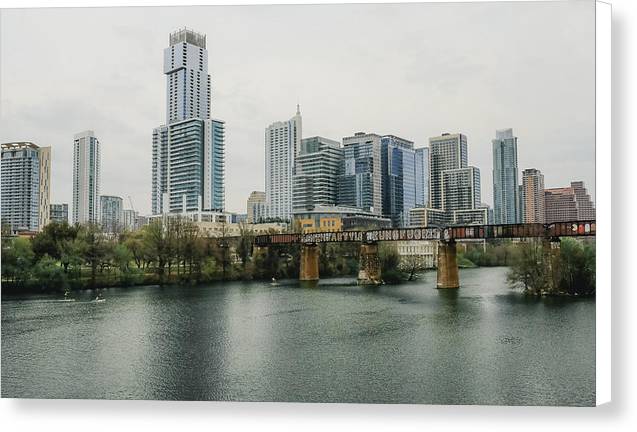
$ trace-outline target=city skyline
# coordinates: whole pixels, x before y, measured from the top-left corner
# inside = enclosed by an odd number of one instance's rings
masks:
[[[415,147],[425,147],[429,137],[458,132],[467,135],[470,162],[481,170],[483,200],[492,206],[491,143],[495,129],[513,128],[519,138],[519,171],[535,166],[545,174],[547,188],[566,185],[575,179],[583,180],[595,201],[592,72],[592,32],[578,19],[564,22],[560,17],[592,14],[585,4],[522,5],[478,4],[456,9],[459,5],[382,5],[286,6],[285,15],[290,19],[289,32],[303,26],[308,16],[322,16],[333,24],[333,33],[319,37],[304,33],[303,41],[290,41],[293,50],[299,42],[309,45],[296,64],[277,51],[256,56],[263,68],[250,68],[253,50],[285,40],[285,31],[268,32],[255,49],[240,41],[227,42],[228,21],[265,26],[282,11],[277,6],[248,8],[216,7],[170,8],[171,14],[163,14],[167,8],[143,9],[143,15],[153,27],[142,22],[142,8],[107,9],[105,22],[120,20],[114,29],[89,19],[92,32],[105,34],[77,40],[76,59],[58,55],[69,35],[55,18],[56,10],[2,11],[2,49],[8,61],[3,63],[1,141],[32,141],[41,146],[53,146],[52,203],[72,203],[72,182],[67,167],[72,166],[72,136],[79,130],[94,129],[102,144],[102,194],[132,196],[136,210],[149,215],[151,190],[151,131],[165,116],[165,83],[161,68],[161,52],[165,47],[167,34],[185,26],[207,34],[215,116],[227,120],[226,210],[245,213],[245,201],[251,190],[264,190],[263,128],[275,121],[288,118],[297,101],[303,106],[304,138],[317,135],[338,139],[363,131],[397,135],[415,141]],[[352,34],[346,31],[347,17],[356,12],[369,24],[391,17],[408,30],[409,39],[380,30]],[[437,19],[443,23],[456,14],[463,31],[432,44],[427,35],[434,34]],[[508,71],[492,62],[506,54],[511,62],[522,66]],[[75,8],[64,17],[76,21],[81,16],[90,17],[93,11]],[[404,44],[401,55],[383,49],[396,42]],[[35,31],[24,35],[14,25],[31,23]],[[488,24],[504,15],[508,17],[493,31]],[[534,40],[524,31],[532,28],[543,28]],[[548,59],[561,70],[542,71]],[[497,35],[511,30],[510,41],[497,40]],[[124,103],[123,93],[134,96],[136,104]],[[569,113],[576,108],[585,114],[573,119]],[[488,52],[476,45],[487,40],[490,44]],[[559,56],[566,49],[572,54],[567,61]],[[469,41],[466,36],[478,30],[480,36]],[[377,87],[379,82],[391,82],[387,89]],[[374,42],[382,42],[376,51],[369,51]],[[31,73],[48,70],[36,80]],[[81,59],[94,60],[95,66],[86,65]],[[543,27],[535,27],[541,17]],[[516,51],[513,42],[521,42]]]

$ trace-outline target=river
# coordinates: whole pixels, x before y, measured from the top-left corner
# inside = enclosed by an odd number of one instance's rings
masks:
[[[74,293],[75,302],[59,302],[59,296],[2,297],[2,397],[276,401],[390,403],[548,405],[595,405],[595,300],[579,298],[526,298],[506,285],[506,268],[462,269],[460,290],[435,290],[435,272],[426,273],[420,281],[394,286],[361,289],[349,280],[323,280],[317,288],[301,288],[293,280],[276,285],[258,282],[235,282],[193,287],[150,287],[103,289],[104,302],[93,302],[94,292]]]

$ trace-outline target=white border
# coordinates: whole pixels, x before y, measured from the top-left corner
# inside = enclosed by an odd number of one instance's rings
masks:
[[[85,431],[87,426],[97,430],[151,430],[161,431],[213,429],[247,431],[307,430],[311,431],[340,430],[422,430],[428,426],[430,430],[510,431],[512,427],[520,431],[559,430],[595,431],[607,429],[632,430],[629,425],[637,420],[634,391],[628,391],[637,387],[634,366],[636,359],[633,328],[637,328],[637,314],[631,313],[637,298],[630,264],[634,264],[634,247],[628,241],[616,243],[615,259],[619,264],[615,276],[619,295],[615,294],[615,328],[617,340],[615,344],[615,402],[597,409],[445,406],[306,404],[123,401],[0,400],[0,430]],[[606,391],[610,399],[610,311],[611,233],[610,196],[611,192],[610,133],[610,66],[603,71],[597,70],[597,163],[596,167],[598,236],[597,241],[597,287],[597,360],[598,372],[597,399],[600,404]],[[637,74],[637,0],[610,0],[614,5],[615,75],[615,100],[614,151],[622,153],[615,156],[616,191],[620,197],[632,198],[637,186],[636,177],[628,171],[637,163],[634,147],[626,141],[634,139],[637,93],[631,81]],[[319,3],[338,3],[338,0],[220,0],[53,0],[0,0],[0,7],[102,6],[218,4]],[[637,214],[637,210],[632,199],[616,200],[614,204],[623,206],[615,212],[616,221],[629,222],[628,213]],[[610,24],[610,15],[604,23],[598,23],[599,33]],[[600,113],[600,104],[606,102],[607,110]],[[610,47],[610,30],[605,47]],[[606,82],[599,80],[606,71]],[[362,0],[374,4],[380,0]],[[609,48],[606,57],[610,63]],[[608,133],[600,134],[605,127]]]
[[[596,239],[596,404],[600,405],[611,401],[611,252],[611,17],[612,9],[610,4],[597,1],[595,17],[596,23],[596,143],[596,218],[598,235]]]

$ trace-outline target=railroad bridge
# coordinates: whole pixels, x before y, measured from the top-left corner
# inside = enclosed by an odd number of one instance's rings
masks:
[[[301,244],[300,267],[299,279],[303,282],[317,282],[319,278],[319,249],[317,245],[321,243],[333,243],[354,242],[361,243],[358,282],[363,285],[374,285],[382,283],[382,278],[377,243],[387,241],[434,241],[438,242],[437,265],[437,288],[459,288],[460,284],[457,260],[457,241],[472,239],[512,239],[539,238],[543,240],[546,248],[553,250],[559,248],[560,237],[573,237],[596,236],[596,222],[592,220],[544,224],[539,223],[521,224],[456,226],[443,228],[435,227],[423,227],[369,230],[365,231],[349,231],[259,235],[255,237],[254,245],[259,248],[273,247],[284,244]]]

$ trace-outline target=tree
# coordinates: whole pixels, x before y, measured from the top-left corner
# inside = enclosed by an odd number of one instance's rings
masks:
[[[65,272],[62,267],[60,267],[57,260],[45,254],[33,267],[33,275],[41,288],[44,290],[49,290],[53,289],[58,290],[67,290],[67,280]]]
[[[167,263],[170,259],[170,252],[171,248],[169,244],[171,240],[167,230],[163,221],[158,219],[145,226],[142,231],[142,236],[145,250],[147,255],[155,263],[155,272],[158,277],[159,284],[165,283],[165,270]]]
[[[97,268],[103,263],[108,251],[108,247],[106,244],[105,238],[98,224],[92,223],[80,226],[78,235],[79,247],[86,264],[91,268],[91,287],[95,288],[96,284]]]
[[[33,252],[31,242],[29,239],[17,237],[12,239],[3,239],[2,244],[2,278],[13,283],[17,286],[24,286],[29,280],[35,256]]]
[[[392,243],[381,243],[379,247],[379,257],[382,277],[385,282],[390,283],[399,283],[404,277],[400,268],[400,257],[396,245]]]
[[[248,263],[251,257],[253,244],[254,240],[254,233],[252,229],[244,222],[239,223],[239,232],[240,236],[237,247],[236,251],[239,258],[241,262],[244,274]]]
[[[550,282],[549,261],[546,255],[542,241],[533,240],[519,244],[513,253],[511,266],[507,278],[512,287],[520,286],[524,288],[524,292],[536,295],[542,294],[549,286]]]
[[[37,259],[47,255],[53,259],[60,260],[68,243],[73,241],[77,236],[79,227],[71,226],[66,222],[51,222],[43,228],[43,230],[34,236],[32,240],[33,246],[33,250]],[[64,267],[66,273],[68,268]]]

